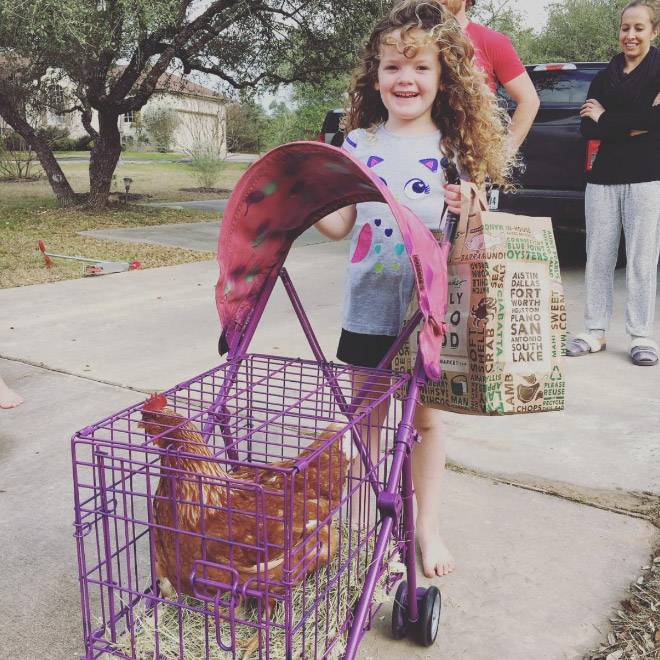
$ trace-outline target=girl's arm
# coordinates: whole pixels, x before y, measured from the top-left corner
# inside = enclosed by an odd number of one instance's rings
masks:
[[[332,240],[341,240],[349,234],[355,223],[356,217],[356,205],[355,204],[342,208],[326,216],[320,220],[314,225],[319,232]]]

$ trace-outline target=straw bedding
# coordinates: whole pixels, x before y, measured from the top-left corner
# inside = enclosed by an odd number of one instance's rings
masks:
[[[329,590],[328,597],[323,599],[317,608],[310,611],[305,622],[293,637],[293,658],[308,658],[321,657],[334,642],[328,658],[339,658],[345,650],[346,632],[339,636],[340,630],[353,606],[361,595],[366,571],[373,555],[373,536],[352,560],[350,568],[346,566],[350,543],[344,542],[328,569],[307,575],[304,581],[294,587],[292,601],[294,623],[300,622],[304,614],[303,604],[306,598],[306,609],[317,593],[322,595],[342,565],[342,574]],[[211,605],[207,606],[208,614],[193,611],[187,607],[206,608],[203,602],[184,595],[181,599],[183,605],[162,603],[158,605],[158,621],[156,625],[153,608],[148,609],[143,598],[134,609],[133,637],[128,630],[112,645],[118,652],[136,660],[153,660],[156,652],[156,629],[158,634],[158,648],[161,660],[226,660],[233,657],[232,652],[224,652],[216,642],[215,616]],[[278,600],[269,625],[269,660],[285,660],[284,603]],[[399,561],[398,553],[393,544],[385,558],[390,557],[387,567],[375,590],[373,602],[379,604],[389,599],[386,590],[389,576],[402,573],[406,569]],[[258,629],[250,625],[236,624],[236,657],[243,657],[242,648]],[[258,607],[249,602],[237,608],[236,617],[255,624],[259,619]],[[340,532],[345,542],[351,534],[351,548],[355,548],[360,536],[346,524]],[[231,639],[230,622],[220,619],[220,636],[226,646]],[[183,638],[183,658],[180,654],[180,638]],[[265,633],[260,640],[265,653]],[[179,625],[179,614],[181,614],[181,631]],[[110,660],[106,653],[102,660]],[[259,657],[256,651],[252,657]]]

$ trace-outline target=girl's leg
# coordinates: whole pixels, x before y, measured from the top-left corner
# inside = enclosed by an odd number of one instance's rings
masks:
[[[585,211],[587,238],[586,244],[587,258],[585,273],[585,300],[584,321],[587,332],[597,338],[602,338],[608,329],[613,306],[613,281],[622,224],[620,193],[622,186],[616,185],[607,185],[587,184],[585,195]]]
[[[386,422],[389,410],[389,399],[387,399],[372,410],[358,426],[361,437],[368,451],[373,465],[376,466],[382,458],[382,453],[380,448],[381,428]],[[373,523],[372,519],[375,514],[375,502],[373,501],[371,488],[363,485],[354,492],[351,498],[351,523],[354,528],[364,528]],[[371,384],[361,407],[374,401],[389,386],[389,382],[378,379]],[[351,470],[351,488],[355,488],[358,480],[364,484],[367,479],[364,465],[358,455],[354,460]],[[367,374],[355,373],[353,379],[353,397],[357,395],[368,379]],[[383,477],[376,468],[375,472],[376,478]]]
[[[440,534],[439,516],[438,512],[441,500],[445,463],[445,448],[440,411],[419,404],[415,410],[414,425],[421,436],[422,442],[413,446],[412,457],[412,471],[417,504],[416,534],[420,545],[424,573],[427,577],[442,576],[452,572],[455,566],[453,557],[445,545]]]
[[[624,186],[623,203],[623,224],[626,242],[627,267],[626,272],[626,293],[627,297],[626,316],[626,332],[633,338],[649,338],[653,331],[657,281],[657,268],[660,251],[660,181],[631,184]]]

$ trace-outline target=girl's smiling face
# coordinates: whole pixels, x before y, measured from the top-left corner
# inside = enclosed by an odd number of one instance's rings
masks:
[[[440,88],[440,76],[441,72],[437,48],[432,45],[415,46],[401,43],[396,32],[392,35],[397,41],[397,45],[388,44],[381,46],[381,56],[378,69],[378,78],[375,85],[388,112],[388,119],[386,123],[388,130],[409,135],[419,135],[435,131],[437,128],[431,116],[434,101]]]
[[[651,18],[651,10],[643,5],[630,8],[624,12],[622,16],[619,37],[619,42],[622,50],[627,61],[633,63],[637,63],[643,59],[649,51],[652,42],[658,35],[658,30],[653,28]]]

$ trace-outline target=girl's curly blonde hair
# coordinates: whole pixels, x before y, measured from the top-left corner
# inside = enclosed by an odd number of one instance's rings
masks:
[[[383,45],[397,45],[407,56],[414,57],[417,48],[429,44],[437,47],[440,66],[440,87],[432,108],[432,119],[441,131],[440,148],[444,154],[457,161],[462,172],[467,173],[472,181],[481,186],[488,176],[496,184],[508,187],[511,173],[512,158],[507,147],[506,132],[510,121],[508,115],[498,107],[495,97],[487,85],[485,75],[476,70],[473,64],[474,47],[451,13],[435,0],[404,0],[394,6],[387,17],[377,24],[365,45],[364,60],[349,84],[345,123],[346,131],[358,128],[373,130],[388,119],[388,113],[375,86]]]

